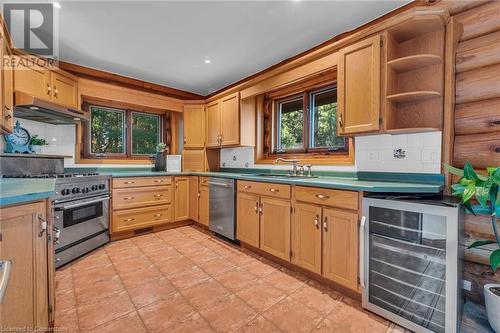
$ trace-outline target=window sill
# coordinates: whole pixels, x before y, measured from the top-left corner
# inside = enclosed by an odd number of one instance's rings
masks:
[[[131,159],[123,158],[119,159],[107,158],[75,158],[75,164],[130,164],[151,165],[152,163],[150,159]]]
[[[288,154],[286,155],[277,155],[269,156],[263,159],[259,159],[255,161],[255,164],[275,164],[276,158],[280,157],[288,159],[294,159],[298,160],[300,164],[323,165],[354,165],[354,154],[330,155],[323,155],[301,154]]]

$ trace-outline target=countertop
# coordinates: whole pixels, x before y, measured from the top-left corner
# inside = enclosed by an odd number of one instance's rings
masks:
[[[190,176],[188,175],[226,178],[273,183],[297,185],[326,188],[373,192],[414,193],[439,193],[442,189],[442,183],[436,182],[427,182],[423,181],[421,176],[421,182],[415,182],[407,181],[414,178],[408,175],[402,178],[407,180],[396,180],[387,177],[380,179],[373,177],[369,179],[361,179],[354,174],[327,175],[314,178],[282,179],[284,178],[269,178],[246,172],[164,172],[142,171],[120,170],[115,169],[113,170],[93,170],[102,174],[114,177],[166,176]],[[55,188],[55,179],[0,179],[0,206],[16,204],[43,199],[50,197],[54,194]],[[254,172],[265,173],[263,170]]]
[[[14,178],[10,179],[0,179],[0,206],[3,206],[39,200],[48,198],[54,195],[55,187],[55,179],[37,179]]]

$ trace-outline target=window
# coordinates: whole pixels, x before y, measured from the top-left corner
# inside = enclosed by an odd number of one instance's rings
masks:
[[[295,153],[324,152],[346,152],[348,147],[345,138],[337,136],[337,94],[336,87],[327,87],[327,88],[304,92],[304,93],[290,97],[281,99],[275,101],[275,118],[274,154]]]
[[[115,157],[147,156],[155,153],[156,146],[161,140],[161,128],[162,118],[160,115],[96,106],[90,106],[90,113],[91,117],[89,129],[89,155],[104,157],[110,156]]]

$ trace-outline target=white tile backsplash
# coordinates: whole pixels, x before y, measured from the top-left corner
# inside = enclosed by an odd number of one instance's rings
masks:
[[[357,171],[396,172],[423,173],[440,173],[441,169],[441,144],[442,132],[429,132],[427,133],[419,133],[394,135],[384,134],[355,137],[355,151]],[[395,158],[394,151],[400,148],[405,154],[404,158]]]

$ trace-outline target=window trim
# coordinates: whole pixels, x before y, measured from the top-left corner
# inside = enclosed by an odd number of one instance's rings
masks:
[[[303,92],[277,98],[272,100],[272,106],[273,108],[271,112],[273,125],[272,142],[271,141],[272,153],[268,156],[273,156],[280,157],[301,154],[307,155],[316,154],[328,155],[347,154],[349,150],[349,143],[347,138],[346,141],[345,149],[330,150],[326,147],[311,147],[313,139],[314,132],[312,128],[314,114],[312,109],[313,95],[320,94],[332,90],[337,90],[337,85],[332,83],[318,87],[314,87],[303,91]],[[304,126],[303,131],[303,148],[297,149],[290,149],[281,153],[277,149],[280,138],[279,123],[280,104],[296,100],[302,99],[303,105],[303,122]]]
[[[151,163],[151,157],[155,154],[132,154],[131,149],[132,132],[131,121],[132,113],[136,113],[157,116],[159,117],[159,138],[160,142],[166,142],[166,134],[164,130],[165,126],[164,124],[166,119],[172,119],[169,117],[167,118],[164,114],[160,114],[152,112],[140,111],[127,108],[111,107],[97,103],[85,103],[84,107],[84,111],[91,113],[91,108],[94,107],[124,112],[125,114],[125,126],[124,130],[125,144],[125,153],[96,154],[91,152],[91,122],[82,122],[80,131],[77,129],[77,139],[78,137],[78,132],[81,132],[81,145],[79,157],[76,163],[94,163],[101,161],[100,163],[112,163],[115,161],[121,161],[119,163],[130,161],[132,163],[142,163],[147,164]]]

